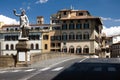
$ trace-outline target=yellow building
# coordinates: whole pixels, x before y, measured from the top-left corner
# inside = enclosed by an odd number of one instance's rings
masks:
[[[46,32],[42,33],[42,40],[43,38],[42,43],[42,48],[43,50],[42,49],[43,53],[55,51],[60,51],[61,47],[61,39],[60,41],[61,37],[60,30],[61,25],[50,25],[50,29],[51,28],[49,32]]]

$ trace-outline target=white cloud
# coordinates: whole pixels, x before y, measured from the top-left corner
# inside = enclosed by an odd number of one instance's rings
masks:
[[[116,19],[115,22],[120,22],[120,19]]]
[[[0,15],[0,22],[4,22],[4,24],[18,24],[19,22],[15,19],[2,15]]]
[[[120,35],[120,26],[115,26],[108,28],[104,26],[103,25],[103,29],[102,32],[107,34],[105,35],[108,36]]]
[[[109,18],[101,17],[102,20],[111,20],[113,19]]]
[[[40,0],[36,2],[36,4],[41,3],[45,3],[49,1],[47,0]]]
[[[27,6],[27,10],[30,10],[32,8],[29,6]]]
[[[109,17],[105,18],[107,17],[102,17],[100,18],[104,21],[108,21],[109,19],[109,21],[120,22],[120,19],[114,19]]]

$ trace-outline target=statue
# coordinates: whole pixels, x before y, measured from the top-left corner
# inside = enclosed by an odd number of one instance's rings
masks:
[[[25,10],[22,9],[21,12],[21,14],[16,14],[16,9],[13,10],[14,15],[19,17],[20,19],[20,27],[21,31],[20,29],[20,34],[19,38],[28,38],[29,36],[29,28],[30,30],[29,21],[27,15],[25,14]]]

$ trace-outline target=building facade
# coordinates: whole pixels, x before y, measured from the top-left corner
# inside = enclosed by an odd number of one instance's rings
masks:
[[[115,43],[111,45],[111,57],[114,58],[119,58],[120,56],[120,42],[116,43]]]
[[[0,31],[1,35],[0,40],[1,38],[1,55],[11,55],[11,54],[15,55],[17,53],[16,46],[17,42],[18,44],[19,34],[20,30],[19,25],[4,25],[3,27],[2,25],[2,30]],[[29,41],[31,48],[30,53],[41,53],[43,49],[42,48],[42,34],[48,32],[49,32],[49,28],[50,24],[34,24],[30,25],[31,27],[31,29],[29,35]]]
[[[71,10],[64,9],[59,11],[55,14],[51,15],[50,20],[50,24],[44,24],[44,19],[42,16],[38,16],[37,19],[37,24],[30,24],[31,28],[29,36],[29,40],[31,47],[30,53],[39,53],[43,52],[43,53],[55,51],[58,52],[81,54],[98,54],[97,51],[101,49],[101,44],[102,44],[101,40],[101,36],[102,24],[101,20],[99,17],[95,17],[91,15],[88,11],[84,10],[77,10],[69,9]],[[19,33],[19,25],[3,25],[1,29],[0,35],[1,54],[4,55],[16,54],[16,44],[18,43]]]
[[[51,16],[51,24],[60,24],[62,25],[60,29],[61,35],[61,51],[67,53],[85,54],[95,54],[97,49],[99,49],[101,44],[100,41],[101,36],[102,24],[101,19],[98,17],[91,16],[91,15],[88,11],[82,10],[75,10],[69,9],[71,10],[64,9],[59,11],[55,14]]]

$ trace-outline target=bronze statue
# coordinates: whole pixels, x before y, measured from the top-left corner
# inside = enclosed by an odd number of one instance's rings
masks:
[[[20,19],[20,29],[21,29],[20,33],[20,37],[18,38],[28,38],[29,36],[29,28],[30,30],[29,21],[27,15],[25,14],[25,10],[21,10],[21,14],[16,14],[16,9],[13,10],[14,15],[18,16]]]

